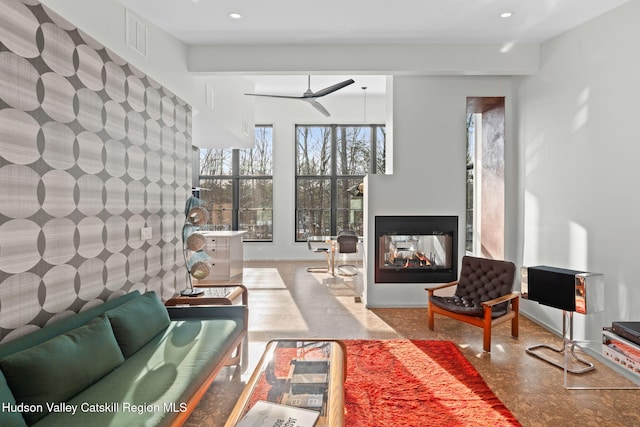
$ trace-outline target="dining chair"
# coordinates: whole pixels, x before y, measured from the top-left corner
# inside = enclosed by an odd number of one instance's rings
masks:
[[[315,254],[324,254],[326,258],[327,263],[326,268],[318,267],[308,267],[307,270],[309,272],[322,272],[326,273],[329,272],[331,267],[329,255],[330,249],[327,247],[316,246],[314,247],[311,242],[311,239],[307,239],[308,249],[311,252]]]
[[[337,245],[337,250],[338,254],[358,254],[358,237],[356,233],[350,230],[340,232],[336,239]],[[357,257],[356,260],[356,264],[341,264],[337,266],[338,275],[349,276],[353,276],[357,275]],[[347,272],[344,267],[350,267],[356,271],[354,272]]]

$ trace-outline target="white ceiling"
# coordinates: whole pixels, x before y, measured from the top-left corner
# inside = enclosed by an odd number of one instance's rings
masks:
[[[630,0],[363,0],[118,0],[123,5],[189,45],[336,44],[445,43],[541,43]],[[256,85],[256,92],[299,95],[307,88],[306,76],[249,76]],[[385,80],[378,75],[369,81],[362,75],[356,83],[341,93],[362,92],[360,86],[368,86],[374,94]],[[353,76],[313,76],[311,88],[315,91]],[[228,16],[232,11],[242,14],[242,19],[233,19]],[[509,11],[514,14],[509,18],[499,18],[500,13]]]
[[[365,43],[540,43],[630,0],[381,0],[191,0],[119,0],[122,4],[188,44],[200,45],[215,44],[308,44]],[[507,19],[500,18],[499,13],[511,11],[513,16]],[[242,13],[242,19],[229,18],[229,12]]]

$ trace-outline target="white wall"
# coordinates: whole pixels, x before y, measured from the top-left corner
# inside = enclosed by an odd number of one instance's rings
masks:
[[[504,96],[506,104],[506,163],[516,159],[511,143],[512,139],[512,77],[463,77],[395,76],[393,83],[393,124],[394,154],[393,175],[372,175],[368,177],[365,200],[367,212],[369,236],[373,234],[375,216],[386,215],[454,215],[459,216],[458,257],[464,256],[466,149],[466,98],[470,96]],[[374,267],[372,259],[375,250],[373,238],[365,242],[369,261],[365,270],[366,302],[369,307],[396,306],[426,306],[426,284],[394,284],[374,283]],[[506,248],[505,259],[514,260],[513,243]],[[507,223],[505,227],[507,236],[513,236],[516,223]],[[515,168],[506,172],[505,182],[516,178]],[[506,196],[507,200],[517,197],[512,186],[508,186]],[[507,216],[516,214],[511,211],[513,204],[507,204]]]
[[[255,102],[256,108],[256,123],[273,125],[273,141],[274,173],[273,177],[274,199],[273,225],[274,241],[269,243],[253,242],[244,244],[244,257],[249,260],[307,260],[322,261],[319,257],[309,252],[306,243],[295,243],[295,125],[347,124],[352,125],[362,124],[364,119],[364,96],[345,96],[336,94],[323,97],[319,101],[333,115],[328,118],[318,112],[306,102],[271,98],[257,98]],[[367,123],[384,124],[386,116],[385,104],[387,99],[381,95],[367,95]]]
[[[41,0],[42,4],[50,8],[83,31],[136,67],[190,104],[194,108],[193,145],[205,147],[222,147],[226,146],[251,147],[254,143],[253,133],[249,132],[248,136],[242,133],[242,119],[247,121],[253,127],[252,101],[242,94],[253,87],[246,80],[236,76],[225,76],[224,80],[213,77],[194,77],[187,68],[187,47],[174,37],[138,16],[148,29],[147,56],[142,56],[126,44],[125,31],[125,7],[114,0],[87,1],[67,0]],[[205,106],[205,82],[216,88],[218,109],[212,111]],[[230,121],[229,114],[234,114]]]
[[[537,74],[518,79],[517,92],[519,120],[518,131],[522,191],[520,199],[522,227],[519,238],[522,246],[522,263],[527,266],[548,265],[605,274],[606,300],[604,313],[575,316],[577,338],[599,339],[601,327],[615,320],[639,320],[638,307],[640,303],[640,282],[638,278],[638,243],[640,239],[640,199],[638,195],[638,161],[640,157],[640,141],[638,128],[640,84],[640,59],[637,42],[640,38],[640,2],[630,2],[543,45],[541,51],[541,68]],[[562,328],[560,310],[546,308],[530,301],[523,301],[522,310],[557,331]]]

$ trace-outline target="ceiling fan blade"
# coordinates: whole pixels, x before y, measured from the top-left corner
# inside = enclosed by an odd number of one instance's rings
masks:
[[[300,96],[293,96],[279,95],[263,94],[249,93],[245,93],[245,95],[252,96],[270,97],[275,98],[295,99],[304,99],[304,97]]]
[[[330,117],[330,113],[318,102],[313,99],[314,98],[305,97],[285,96],[277,95],[257,94],[247,93],[244,95],[255,96],[275,98],[290,99],[294,99],[306,101],[310,104],[316,109],[320,112],[327,117]]]
[[[313,99],[309,98],[305,99],[304,100],[308,102],[317,110],[327,117],[330,117],[330,113],[318,102]]]
[[[314,93],[310,96],[308,97],[315,98],[316,98],[324,96],[341,89],[354,83],[356,82],[352,79],[347,80],[328,87],[320,90]]]

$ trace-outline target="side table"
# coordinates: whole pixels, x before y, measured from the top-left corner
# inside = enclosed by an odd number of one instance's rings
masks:
[[[196,296],[184,296],[178,295],[164,302],[166,306],[193,305],[231,305],[241,295],[243,305],[248,305],[248,292],[246,287],[242,284],[230,284],[226,284],[201,286],[197,287],[205,291],[201,294]]]

